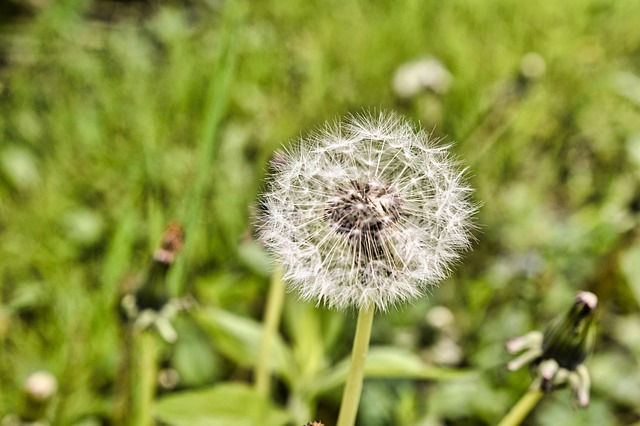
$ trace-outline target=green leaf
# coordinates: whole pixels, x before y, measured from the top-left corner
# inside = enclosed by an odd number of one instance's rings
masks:
[[[189,388],[198,386],[199,387],[213,382],[220,374],[220,355],[214,352],[213,348],[208,335],[200,330],[191,322],[179,316],[174,319],[174,325],[178,332],[179,338],[173,347],[172,366],[178,371],[181,386]]]
[[[376,347],[370,349],[366,359],[365,378],[385,378],[435,380],[468,379],[473,376],[474,372],[447,369],[430,365],[421,360],[419,356],[407,350],[393,347]],[[348,357],[337,364],[314,384],[314,393],[322,393],[333,389],[341,385],[346,381],[350,361]]]
[[[320,311],[309,304],[298,300],[294,297],[290,297],[285,304],[284,321],[285,329],[291,341],[291,345],[294,356],[300,367],[300,375],[306,377],[314,377],[326,367],[327,362],[325,356],[325,350],[321,333]]]
[[[242,264],[258,274],[262,276],[267,277],[273,273],[274,265],[273,260],[261,245],[254,241],[250,241],[242,244],[239,244],[237,250],[238,257]]]
[[[621,270],[626,279],[630,289],[638,304],[640,304],[640,244],[636,244],[621,255]]]
[[[262,325],[255,321],[223,310],[211,308],[194,311],[194,316],[203,329],[213,337],[213,345],[223,354],[243,367],[253,368],[257,362],[262,336]],[[296,375],[295,365],[291,352],[279,335],[274,338],[270,359],[272,371],[290,383]]]
[[[156,402],[154,409],[156,418],[173,426],[253,426],[261,424],[274,426],[283,425],[291,420],[289,415],[284,411],[273,406],[252,388],[244,384],[233,384],[226,383],[202,390],[176,393],[162,398]]]

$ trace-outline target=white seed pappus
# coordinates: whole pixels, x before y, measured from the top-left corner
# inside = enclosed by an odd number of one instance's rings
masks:
[[[258,222],[260,239],[278,260],[289,288],[298,292],[301,298],[340,309],[351,307],[360,308],[373,304],[380,310],[417,298],[448,275],[451,265],[470,244],[471,218],[477,208],[468,198],[472,191],[464,182],[463,173],[452,159],[447,146],[437,146],[423,130],[418,130],[397,114],[381,113],[377,115],[354,116],[300,140],[289,149],[275,154],[266,192],[261,197],[261,212]]]

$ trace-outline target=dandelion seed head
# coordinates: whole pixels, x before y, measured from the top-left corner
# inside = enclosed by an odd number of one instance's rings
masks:
[[[353,116],[341,123],[328,125],[319,132],[303,138],[290,148],[275,154],[267,190],[262,197],[263,212],[259,219],[259,237],[280,263],[289,287],[298,292],[301,298],[340,309],[351,307],[361,308],[373,304],[380,310],[420,297],[432,286],[448,276],[451,266],[470,245],[471,218],[477,209],[469,199],[471,191],[446,146],[438,146],[424,131],[415,129],[409,122],[395,114]]]

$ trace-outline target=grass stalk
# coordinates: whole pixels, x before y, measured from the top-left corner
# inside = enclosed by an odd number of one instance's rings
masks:
[[[199,218],[203,210],[205,195],[211,179],[211,170],[215,161],[215,156],[218,139],[218,131],[226,110],[231,84],[233,80],[236,60],[235,39],[235,29],[231,29],[223,41],[218,65],[212,74],[212,81],[205,98],[205,109],[202,120],[198,146],[198,162],[195,172],[195,182],[185,201],[186,209],[183,214],[185,230],[187,235],[197,234],[196,229],[200,225]],[[169,281],[170,294],[180,294],[182,290],[181,286],[186,272],[186,262],[189,257],[194,243],[188,243],[184,248],[185,255],[172,269]]]
[[[521,424],[541,399],[544,394],[540,389],[536,389],[534,390],[530,390],[521,397],[518,401],[498,424],[498,426],[517,426]]]
[[[278,331],[284,300],[285,290],[284,283],[282,279],[282,273],[279,269],[275,269],[273,273],[267,298],[267,303],[265,311],[264,325],[258,361],[256,366],[255,377],[255,386],[257,391],[261,394],[265,396],[269,394],[270,386],[270,361],[271,350],[273,343]]]
[[[355,335],[352,352],[350,368],[343,394],[342,401],[336,426],[353,426],[355,423],[361,395],[364,376],[365,363],[368,350],[375,308],[371,305],[363,308],[359,311]]]

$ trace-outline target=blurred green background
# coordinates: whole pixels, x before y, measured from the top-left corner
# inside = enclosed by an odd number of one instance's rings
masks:
[[[0,418],[16,409],[25,377],[44,368],[58,377],[59,391],[51,413],[52,424],[113,425],[114,388],[121,345],[116,309],[124,282],[144,270],[170,219],[184,223],[187,243],[168,279],[173,296],[193,295],[199,306],[175,319],[179,342],[162,347],[162,368],[179,379],[159,389],[160,399],[187,391],[212,392],[209,401],[221,398],[217,385],[250,383],[255,333],[259,331],[270,275],[268,258],[255,241],[250,219],[272,151],[330,119],[373,108],[396,110],[449,143],[466,166],[479,204],[477,242],[447,281],[422,300],[375,318],[372,345],[401,349],[413,362],[474,372],[472,377],[436,380],[397,377],[375,378],[366,381],[359,418],[360,425],[494,425],[531,383],[527,372],[506,373],[504,340],[540,328],[568,307],[578,290],[594,291],[600,299],[596,351],[588,361],[593,381],[591,407],[574,411],[567,390],[548,395],[525,423],[531,425],[628,425],[640,421],[640,97],[640,2],[593,0],[522,2],[511,0],[282,1],[160,0],[138,1],[2,0],[0,17]],[[246,412],[271,412],[278,420],[266,424],[295,424],[316,419],[332,425],[338,410],[341,381],[319,383],[349,353],[356,313],[334,312],[299,302],[288,294],[279,343],[294,361],[277,370],[272,401],[243,407]],[[189,424],[167,404],[158,403],[167,424]],[[418,80],[416,91],[393,89],[395,85]],[[190,412],[204,411],[207,404],[190,399]],[[410,64],[429,59],[427,72]]]

